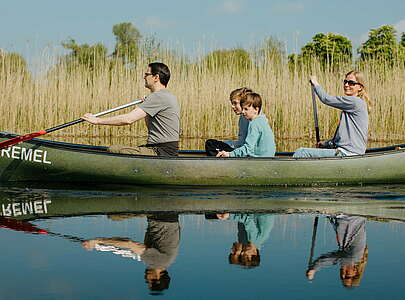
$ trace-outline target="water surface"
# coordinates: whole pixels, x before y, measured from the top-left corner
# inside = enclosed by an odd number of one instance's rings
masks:
[[[0,225],[2,279],[0,285],[2,299],[144,299],[156,295],[166,299],[269,299],[273,298],[294,299],[325,298],[332,299],[375,299],[380,298],[403,299],[405,220],[405,185],[325,188],[189,188],[106,186],[92,187],[46,186],[20,186],[1,186],[0,199],[1,210]]]

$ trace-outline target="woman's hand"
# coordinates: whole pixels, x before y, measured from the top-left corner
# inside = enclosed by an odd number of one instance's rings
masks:
[[[310,79],[311,84],[314,86],[318,86],[319,84],[317,80],[317,77],[312,75],[311,74],[309,81]]]
[[[216,156],[217,157],[230,157],[229,152],[224,151],[220,151]]]

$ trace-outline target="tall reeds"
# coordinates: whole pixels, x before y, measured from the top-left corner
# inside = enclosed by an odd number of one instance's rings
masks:
[[[310,74],[316,75],[327,92],[331,94],[342,94],[342,81],[344,74],[355,67],[344,63],[332,70],[323,68],[319,62],[314,61],[309,65],[294,68],[284,60],[274,56],[270,56],[252,64],[241,65],[239,61],[232,62],[228,58],[226,66],[219,61],[210,61],[199,59],[192,63],[185,57],[168,51],[161,51],[155,59],[165,63],[171,68],[172,77],[168,87],[177,96],[181,107],[181,144],[183,148],[203,148],[202,140],[209,137],[232,138],[237,134],[237,118],[233,113],[229,104],[229,94],[233,89],[244,86],[250,87],[262,95],[265,102],[263,110],[267,116],[276,135],[279,150],[292,150],[299,145],[312,145],[314,138],[310,86],[308,80]],[[0,63],[0,111],[2,115],[0,130],[23,134],[51,127],[80,117],[87,112],[99,112],[140,98],[149,92],[144,87],[143,76],[150,56],[141,53],[136,63],[125,66],[118,61],[104,61],[97,64],[97,69],[76,65],[59,64],[42,76],[33,79],[25,72],[18,72],[6,62]],[[369,94],[373,104],[370,115],[370,141],[393,142],[405,142],[405,71],[403,63],[393,65],[386,62],[369,62],[356,66],[364,73],[367,80]],[[124,127],[104,126],[95,126],[83,123],[53,133],[48,138],[64,141],[97,144],[125,143],[131,145],[136,145],[145,141],[147,132],[143,121]],[[318,103],[321,138],[327,138],[332,136],[338,121],[338,111]]]

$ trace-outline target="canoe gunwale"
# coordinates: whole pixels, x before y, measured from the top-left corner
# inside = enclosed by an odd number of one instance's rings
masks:
[[[175,160],[232,160],[241,161],[239,160],[270,161],[310,161],[339,160],[358,159],[384,155],[388,155],[405,152],[405,148],[397,150],[390,150],[397,147],[405,147],[405,144],[394,145],[387,147],[382,147],[379,149],[391,149],[386,151],[374,151],[379,148],[373,149],[368,153],[362,155],[346,156],[311,158],[294,158],[290,156],[285,156],[285,155],[273,157],[236,157],[222,158],[198,156],[184,156],[172,157],[156,156],[144,155],[128,154],[108,152],[106,146],[98,146],[78,144],[55,141],[36,138],[23,143],[39,145],[60,150],[93,154],[98,155],[103,155],[121,157],[128,157],[136,159],[152,159]],[[0,132],[0,138],[12,138],[18,136],[18,135],[6,132]],[[193,153],[193,150],[185,150],[189,153]]]

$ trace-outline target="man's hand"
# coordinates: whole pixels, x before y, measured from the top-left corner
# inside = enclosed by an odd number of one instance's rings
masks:
[[[98,120],[100,120],[92,114],[91,113],[87,113],[81,118],[88,122],[92,124],[98,124]]]

